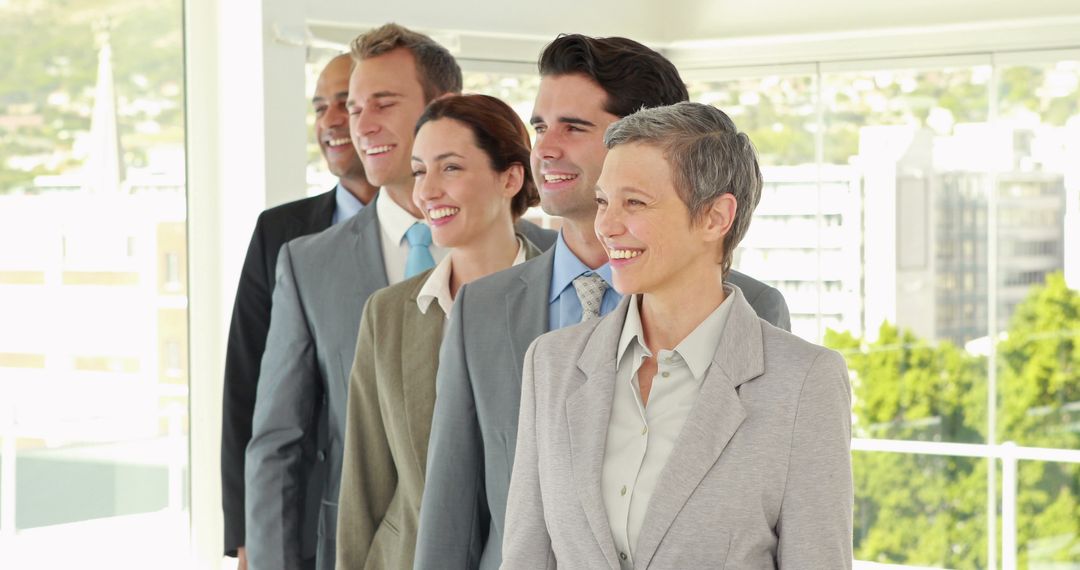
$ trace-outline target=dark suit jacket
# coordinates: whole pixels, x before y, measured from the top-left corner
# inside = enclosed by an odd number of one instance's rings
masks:
[[[252,420],[261,361],[270,324],[271,302],[279,250],[284,243],[298,237],[319,232],[330,227],[335,207],[335,191],[291,202],[266,210],[260,214],[247,251],[238,286],[229,332],[225,366],[221,457],[222,505],[224,516],[224,543],[226,555],[235,556],[237,548],[245,544],[244,493],[244,471],[245,451],[252,434]]]

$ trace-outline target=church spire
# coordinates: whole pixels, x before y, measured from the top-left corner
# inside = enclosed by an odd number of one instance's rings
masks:
[[[122,147],[119,134],[115,88],[111,58],[111,47],[109,39],[108,23],[98,26],[97,38],[99,47],[98,60],[98,71],[91,122],[90,149],[84,172],[83,188],[91,192],[116,194],[120,192],[125,176]]]

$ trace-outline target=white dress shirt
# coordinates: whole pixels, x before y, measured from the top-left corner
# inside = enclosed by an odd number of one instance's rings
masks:
[[[437,301],[444,314],[445,319],[449,318],[452,307],[453,301],[450,291],[451,267],[452,267],[451,258],[448,254],[433,270],[429,275],[417,297],[417,304],[422,314],[426,314],[432,302]],[[511,266],[515,266],[525,261],[525,248],[520,238],[518,238],[519,245],[516,256]],[[444,334],[448,329],[444,327]]]
[[[640,294],[631,299],[618,345],[616,380],[602,469],[601,492],[621,567],[627,569],[633,568],[633,553],[649,502],[685,422],[694,406],[707,371],[712,362],[730,311],[732,291],[725,285],[726,299],[672,351],[661,350],[657,356],[657,372],[653,379],[647,406],[643,405],[637,375],[643,361],[653,355],[645,345],[639,309]]]
[[[404,280],[406,261],[410,247],[405,239],[405,235],[415,222],[426,223],[421,219],[414,218],[411,214],[395,202],[385,189],[380,189],[376,200],[376,211],[381,230],[382,250],[388,283],[392,285]],[[430,248],[432,256],[437,263],[446,256],[447,250],[433,244]]]

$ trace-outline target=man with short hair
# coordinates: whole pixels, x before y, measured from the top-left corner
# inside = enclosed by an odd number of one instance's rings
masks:
[[[544,211],[563,218],[562,230],[554,248],[528,262],[464,286],[458,293],[441,353],[415,564],[416,569],[465,568],[499,568],[508,490],[515,451],[523,360],[527,347],[538,335],[606,314],[615,308],[621,298],[612,287],[607,255],[594,232],[596,206],[594,190],[607,152],[602,136],[610,123],[639,109],[674,104],[689,98],[676,68],[660,54],[627,38],[596,38],[564,34],[547,46],[539,59],[541,81],[531,121],[537,134],[531,157]],[[790,328],[787,305],[778,291],[733,270],[729,280],[742,289],[759,315],[778,326]]]
[[[445,252],[431,244],[430,233],[411,197],[413,185],[410,161],[414,125],[428,102],[437,96],[461,91],[461,71],[451,54],[428,37],[391,23],[359,36],[352,44],[353,69],[349,81],[347,105],[352,142],[360,155],[368,180],[380,188],[374,202],[353,218],[322,233],[291,241],[281,248],[270,328],[257,393],[252,436],[246,455],[246,519],[248,560],[253,570],[309,568],[332,569],[335,561],[335,538],[348,383],[363,306],[370,293],[431,267]],[[321,508],[313,519],[305,511],[305,473],[315,472],[309,485],[320,490]],[[317,547],[311,552],[303,540],[318,528]],[[316,445],[309,453],[305,446],[317,432]]]
[[[260,365],[270,325],[271,304],[278,253],[283,244],[300,236],[317,233],[352,217],[374,198],[377,188],[368,183],[362,163],[350,139],[346,103],[352,61],[347,53],[332,58],[318,77],[312,102],[315,113],[316,140],[330,172],[339,178],[338,184],[328,192],[277,206],[260,213],[252,236],[239,281],[229,333],[225,366],[221,459],[222,497],[225,555],[238,557],[240,570],[246,568],[244,525],[244,457],[252,432],[252,422]],[[318,489],[310,488],[303,508],[315,514],[319,507]],[[302,539],[314,546],[315,529],[312,525]]]

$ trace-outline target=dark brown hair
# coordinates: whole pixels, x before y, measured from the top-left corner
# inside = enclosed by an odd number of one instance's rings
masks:
[[[516,163],[523,167],[523,181],[520,189],[511,199],[511,213],[516,220],[530,208],[539,204],[539,195],[532,174],[530,163],[531,144],[529,135],[523,122],[511,107],[497,98],[480,94],[471,94],[445,97],[436,100],[427,107],[417,123],[415,133],[427,122],[442,119],[452,119],[467,127],[473,134],[477,146],[487,154],[492,169],[498,172],[504,172]]]
[[[607,94],[606,111],[618,117],[624,117],[640,109],[669,105],[689,100],[688,92],[675,66],[661,54],[635,41],[620,37],[594,38],[578,34],[564,35],[558,37],[543,50],[538,63],[539,72],[543,76],[553,75],[582,74],[596,82]]]
[[[354,62],[379,56],[399,48],[406,48],[415,59],[419,82],[423,90],[425,102],[429,102],[437,97],[446,93],[460,93],[463,85],[462,72],[455,59],[447,49],[427,36],[394,23],[390,23],[360,35],[351,42],[350,49]]]

